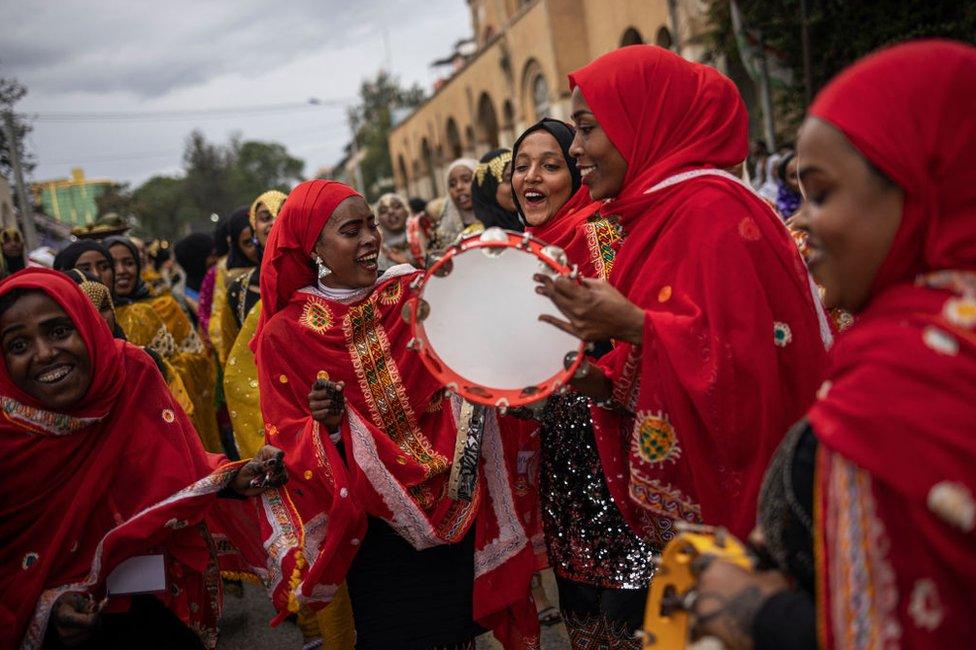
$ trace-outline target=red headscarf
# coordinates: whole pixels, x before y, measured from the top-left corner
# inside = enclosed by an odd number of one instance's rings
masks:
[[[873,283],[871,299],[856,323],[833,347],[826,381],[809,417],[821,446],[818,468],[819,613],[824,647],[863,647],[851,639],[856,635],[874,647],[886,642],[905,647],[968,647],[976,634],[971,598],[976,588],[976,348],[976,140],[976,48],[946,41],[920,41],[880,51],[850,67],[821,92],[809,113],[838,128],[860,153],[901,187],[905,194],[902,220],[892,246]]]
[[[661,544],[670,538],[673,518],[727,525],[735,534],[747,535],[755,520],[756,499],[766,463],[788,427],[803,414],[813,398],[825,360],[826,320],[821,325],[806,269],[785,227],[769,206],[732,176],[719,171],[746,158],[747,122],[744,105],[731,82],[709,67],[692,63],[656,46],[635,46],[614,51],[569,76],[589,104],[598,122],[629,164],[621,194],[602,208],[605,215],[619,215],[625,238],[609,281],[646,312],[642,347],[622,343],[599,361],[615,385],[615,399],[637,415],[634,419],[594,407],[595,434],[610,491],[628,522],[642,535]]]
[[[259,373],[261,404],[268,442],[285,449],[293,475],[299,478],[275,512],[280,537],[272,550],[275,573],[283,577],[274,585],[273,599],[282,619],[304,603],[316,610],[328,604],[345,575],[366,532],[366,514],[382,518],[417,549],[458,541],[475,526],[475,576],[473,614],[482,625],[492,628],[507,647],[530,645],[538,633],[538,621],[528,593],[534,558],[515,509],[511,481],[515,460],[495,429],[485,432],[484,461],[479,489],[471,503],[448,498],[446,487],[457,438],[457,416],[450,400],[415,352],[406,349],[412,333],[400,314],[411,294],[410,283],[420,271],[391,272],[357,298],[342,303],[306,289],[317,280],[307,259],[318,234],[340,200],[355,194],[344,185],[312,180],[293,191],[277,219],[266,251],[262,287],[267,319],[254,339]],[[345,459],[308,410],[308,390],[320,376],[343,384],[346,413],[341,428]]]
[[[273,315],[285,307],[298,289],[314,284],[317,278],[314,268],[310,261],[313,249],[320,233],[338,205],[347,198],[360,195],[356,190],[340,182],[323,180],[310,180],[297,185],[289,195],[279,213],[267,243],[261,266],[261,288],[262,310],[254,338],[251,343],[252,350],[256,350],[256,342],[263,328]]]
[[[134,555],[163,552],[167,555],[169,583],[180,588],[159,596],[172,611],[199,630],[208,646],[216,643],[216,623],[220,610],[220,581],[211,538],[201,524],[205,518],[212,533],[220,529],[220,521],[233,522],[239,532],[246,531],[250,507],[250,537],[245,546],[258,565],[263,565],[261,544],[253,502],[224,502],[227,517],[214,511],[216,493],[230,482],[240,465],[206,453],[193,427],[173,398],[151,358],[138,348],[113,338],[107,324],[75,283],[59,272],[30,268],[0,282],[0,297],[18,289],[42,291],[62,307],[81,335],[90,357],[92,383],[79,405],[62,412],[52,412],[15,386],[0,356],[0,456],[4,478],[0,512],[0,626],[4,631],[0,647],[40,647],[54,600],[66,591],[90,592],[97,601],[104,592],[105,577],[122,561]]]

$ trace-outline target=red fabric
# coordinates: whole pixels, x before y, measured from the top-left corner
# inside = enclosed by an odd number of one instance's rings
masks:
[[[344,577],[366,531],[366,514],[382,518],[417,548],[460,541],[472,525],[475,529],[474,617],[492,630],[507,648],[537,645],[538,625],[528,586],[535,562],[512,495],[518,447],[502,443],[493,417],[487,426],[479,488],[471,506],[447,498],[446,489],[458,429],[453,404],[416,354],[405,347],[413,334],[400,316],[417,272],[393,274],[355,302],[345,304],[303,291],[292,292],[268,286],[273,280],[262,271],[262,295],[292,297],[288,304],[269,317],[256,341],[262,409],[268,441],[285,449],[294,483],[289,484],[277,527],[283,533],[277,561],[283,579],[274,592],[274,602],[282,617],[305,603],[314,609],[326,606]],[[329,215],[319,213],[321,203],[293,201],[299,186],[278,216],[265,259],[277,259],[279,268],[302,269],[308,248],[295,246],[286,252],[274,249],[277,242],[314,241]],[[341,426],[345,463],[330,438],[309,415],[308,395],[311,385],[323,371],[331,381],[343,381],[346,413]],[[316,281],[310,267],[304,284]],[[294,273],[284,282],[296,282]]]
[[[547,222],[538,226],[527,226],[525,230],[544,242],[560,247],[566,252],[570,264],[577,264],[581,273],[588,277],[598,277],[591,253],[585,228],[585,222],[599,210],[601,203],[590,199],[587,186],[582,186]]]
[[[596,118],[628,163],[627,179],[618,197],[601,208],[602,214],[619,216],[625,237],[608,280],[645,311],[643,346],[621,343],[599,361],[615,385],[615,398],[638,415],[637,419],[593,408],[596,441],[611,493],[627,521],[644,537],[662,543],[671,537],[673,518],[728,526],[737,535],[746,536],[754,524],[756,501],[765,466],[787,428],[802,415],[814,397],[826,356],[807,272],[797,250],[777,215],[758,197],[732,178],[706,174],[647,194],[649,188],[681,171],[728,167],[743,160],[747,152],[746,110],[733,84],[712,68],[688,62],[655,46],[635,46],[614,51],[569,76],[592,108]],[[773,337],[778,329],[783,337],[778,346]]]
[[[89,351],[93,380],[86,395],[77,407],[60,414],[43,411],[40,404],[15,387],[0,357],[0,399],[3,403],[0,438],[4,490],[0,499],[0,628],[4,630],[0,647],[40,647],[54,600],[65,590],[91,593],[97,602],[103,595],[105,577],[122,561],[136,554],[165,553],[170,590],[158,597],[183,620],[195,627],[209,647],[216,644],[216,624],[220,611],[220,582],[213,542],[202,523],[212,530],[231,531],[258,564],[262,553],[254,502],[221,502],[222,514],[216,507],[216,493],[232,479],[239,465],[205,452],[192,425],[171,396],[152,359],[140,349],[113,338],[105,322],[76,284],[62,274],[44,269],[28,269],[0,282],[0,297],[18,288],[42,290],[59,304],[75,324]]]
[[[294,188],[281,208],[279,218],[289,214],[303,215],[301,219],[291,218],[288,222],[293,225],[288,228],[272,228],[262,260],[261,273],[261,292],[262,310],[251,347],[256,352],[256,343],[264,327],[273,315],[285,307],[293,295],[301,288],[313,284],[316,280],[315,268],[309,260],[320,232],[338,205],[347,198],[360,195],[352,188],[339,182],[322,180],[311,180],[302,183]]]
[[[971,510],[976,492],[976,406],[976,247],[976,124],[971,107],[976,106],[976,47],[943,41],[921,41],[884,50],[848,68],[819,95],[809,113],[837,127],[861,153],[905,190],[902,221],[892,246],[876,277],[870,302],[832,350],[826,385],[808,416],[825,452],[819,473],[823,512],[843,512],[855,506],[863,507],[868,519],[862,536],[842,525],[827,529],[828,517],[821,517],[817,534],[823,550],[819,567],[822,585],[820,609],[825,647],[847,647],[852,620],[876,629],[895,630],[901,647],[966,647],[976,634],[971,602],[976,585],[976,543]],[[848,553],[863,546],[876,549],[890,573],[887,593],[884,573],[870,573],[857,598],[840,587]],[[857,491],[835,480],[845,461],[866,477],[870,489]],[[938,485],[956,495],[955,505],[940,505]],[[887,612],[878,594],[890,594]],[[878,603],[877,609],[866,611],[865,602]]]

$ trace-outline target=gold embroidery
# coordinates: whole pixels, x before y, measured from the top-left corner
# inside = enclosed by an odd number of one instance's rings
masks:
[[[425,468],[428,477],[446,470],[448,463],[447,459],[434,451],[427,439],[419,429],[414,411],[406,395],[399,372],[390,352],[390,344],[385,331],[379,321],[374,302],[369,301],[351,308],[343,320],[343,330],[357,378],[368,406],[373,423],[384,431],[397,446]]]
[[[591,258],[599,279],[607,279],[611,273],[616,253],[617,244],[622,240],[619,224],[614,216],[604,217],[597,214],[587,219],[584,230]]]
[[[383,289],[375,294],[380,303],[388,306],[397,304],[401,299],[403,292],[403,284],[398,281],[393,281]]]
[[[313,297],[309,297],[306,301],[302,309],[302,313],[299,319],[299,323],[303,326],[319,334],[323,333],[329,329],[333,323],[333,316],[331,311],[325,302]]]

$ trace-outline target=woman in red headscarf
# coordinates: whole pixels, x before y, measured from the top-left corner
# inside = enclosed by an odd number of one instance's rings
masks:
[[[959,648],[971,646],[976,630],[971,604],[976,585],[976,438],[976,152],[976,136],[976,47],[945,41],[920,41],[886,49],[851,66],[821,92],[811,108],[797,145],[810,232],[811,268],[826,290],[827,303],[857,312],[856,324],[837,341],[818,400],[779,449],[764,484],[757,536],[779,570],[753,575],[716,561],[702,575],[698,589],[713,596],[699,608],[703,631],[722,635],[733,647],[780,648],[820,646],[826,648]],[[795,589],[786,589],[783,574],[790,578]]]
[[[266,446],[253,461],[232,463],[204,451],[193,427],[173,398],[152,359],[140,349],[113,337],[106,322],[74,281],[53,270],[29,269],[0,282],[0,404],[0,456],[4,478],[0,501],[0,647],[166,647],[215,647],[221,600],[218,548],[228,549],[227,535],[257,574],[265,574],[259,523],[260,510],[249,496],[264,491],[265,477],[274,485],[285,480],[280,451]],[[156,594],[104,596],[114,570],[126,559],[155,554],[167,585]]]
[[[297,185],[281,209],[263,258],[261,292],[263,310],[254,341],[267,439],[285,449],[298,479],[276,513],[280,533],[273,546],[279,580],[273,601],[283,616],[305,604],[318,610],[329,602],[345,578],[348,585],[357,632],[357,647],[400,647],[465,646],[486,626],[509,648],[538,644],[538,624],[528,591],[534,558],[515,506],[510,477],[516,461],[501,440],[494,417],[487,417],[478,485],[470,501],[449,498],[448,481],[460,422],[467,410],[448,396],[407,345],[412,333],[400,316],[417,272],[408,265],[397,265],[378,277],[379,236],[374,216],[362,196],[344,184],[317,180]]]
[[[587,340],[617,339],[615,350],[598,361],[600,370],[577,382],[581,389],[604,401],[593,413],[602,463],[612,495],[631,526],[649,541],[660,544],[673,537],[673,520],[721,524],[744,536],[751,529],[763,469],[786,429],[808,408],[821,376],[829,330],[796,247],[778,216],[739,179],[724,171],[744,161],[748,149],[746,109],[734,85],[713,68],[689,62],[656,46],[634,46],[614,51],[570,75],[576,138],[571,149],[592,198],[606,200],[601,212],[618,217],[625,238],[607,281],[536,278],[570,322],[543,318]]]

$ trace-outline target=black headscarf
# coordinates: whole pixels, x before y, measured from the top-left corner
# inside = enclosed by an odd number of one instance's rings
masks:
[[[186,286],[194,291],[199,292],[205,275],[207,271],[207,259],[214,250],[214,239],[207,233],[194,233],[176,242],[173,248],[176,261],[184,271],[186,275]]]
[[[228,228],[230,217],[226,217],[219,220],[215,227],[213,235],[215,252],[218,258],[222,258],[228,255],[230,251],[228,240],[229,234]]]
[[[495,227],[521,232],[525,229],[517,214],[507,211],[497,202],[496,193],[503,180],[505,168],[510,164],[511,157],[509,149],[496,149],[484,155],[476,168],[472,185],[472,199],[475,216],[486,228]]]
[[[576,158],[570,154],[570,148],[575,135],[575,130],[569,125],[559,120],[551,118],[545,118],[526,129],[518,138],[513,145],[512,154],[513,164],[521,145],[527,136],[539,130],[544,130],[554,137],[559,145],[570,172],[571,178],[571,189],[570,196],[574,196],[581,186],[581,177],[580,172],[576,165]],[[518,196],[513,187],[513,200],[520,215],[521,215],[521,207],[518,200]]]
[[[238,243],[241,233],[246,229],[251,227],[249,215],[249,206],[243,206],[236,209],[231,215],[228,220],[228,235],[230,238],[230,251],[228,255],[226,265],[227,269],[238,268],[247,268],[255,266],[255,263],[250,260],[245,256]]]
[[[142,275],[142,262],[139,250],[133,242],[128,238],[124,236],[112,236],[103,240],[103,244],[106,250],[110,250],[113,246],[122,245],[129,249],[135,259],[136,265],[135,283],[133,289],[128,296],[120,296],[116,294],[113,286],[113,296],[116,306],[124,306],[151,297],[150,291],[147,285],[143,282]]]
[[[75,267],[79,258],[85,253],[91,251],[95,251],[102,255],[109,263],[113,269],[113,278],[114,276],[114,262],[112,257],[106,246],[100,242],[95,240],[79,240],[66,247],[57,254],[53,263],[53,269],[60,271],[67,271]]]

